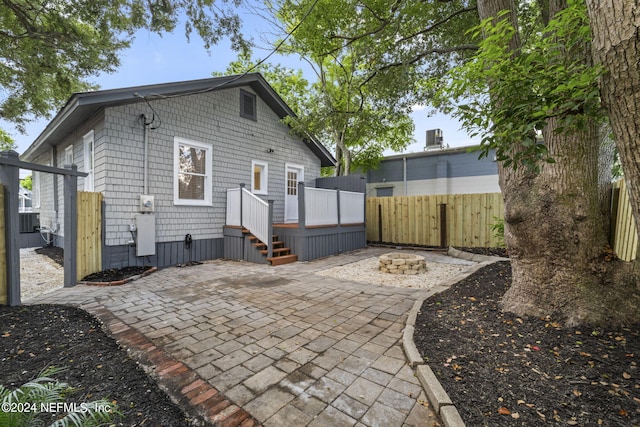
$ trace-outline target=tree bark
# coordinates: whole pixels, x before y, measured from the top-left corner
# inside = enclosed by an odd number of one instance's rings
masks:
[[[569,324],[614,324],[625,323],[638,319],[638,299],[632,279],[618,271],[619,263],[607,256],[610,211],[607,202],[609,198],[611,164],[597,125],[591,125],[580,131],[556,133],[558,125],[555,119],[550,119],[543,130],[544,142],[556,163],[545,164],[538,173],[520,167],[516,170],[499,166],[500,185],[505,203],[505,241],[511,258],[513,275],[512,285],[502,299],[502,309],[521,315],[552,316],[563,319]],[[512,14],[504,16],[515,24],[515,8],[512,0],[480,0],[477,4],[481,19],[496,18],[501,10],[511,10]],[[550,18],[565,5],[564,0],[549,0]],[[519,53],[520,43],[515,35],[510,46],[514,55]]]
[[[614,0],[586,0],[593,40],[592,45],[593,56],[596,62],[603,65],[605,72],[600,81],[600,91],[603,104],[609,114],[609,119],[625,176],[637,229],[640,230],[640,63],[640,7],[637,2]]]

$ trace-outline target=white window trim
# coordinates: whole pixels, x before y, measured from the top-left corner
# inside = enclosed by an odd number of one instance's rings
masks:
[[[174,184],[174,205],[191,206],[212,206],[212,166],[213,160],[212,149],[212,145],[179,137],[174,137],[174,152],[173,156],[174,168],[174,174],[173,178]],[[178,176],[180,171],[178,158],[179,156],[179,145],[186,145],[202,149],[206,151],[207,161],[205,165],[205,189],[204,200],[184,199],[179,199],[179,185]]]
[[[252,160],[251,165],[251,186],[253,194],[264,195],[268,195],[268,163],[263,161],[257,160]],[[256,166],[261,167],[262,171],[260,175],[261,177],[260,190],[256,190],[255,179],[255,175],[254,171]]]
[[[73,149],[74,149],[73,145],[69,145],[71,146],[66,147],[64,151],[64,158],[63,167],[65,166],[74,164],[74,156]]]
[[[94,132],[92,129],[90,132],[83,136],[84,158],[84,172],[89,173],[84,179],[84,191],[94,191],[94,179],[95,157],[95,153]],[[89,165],[94,166],[90,168]]]

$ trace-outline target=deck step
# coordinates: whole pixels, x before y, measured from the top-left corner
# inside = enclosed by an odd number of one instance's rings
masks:
[[[252,234],[248,236],[250,241],[261,241],[254,235]],[[272,238],[274,241],[278,239],[278,237],[277,235],[273,235]]]
[[[295,262],[298,260],[298,256],[294,254],[290,254],[292,255],[286,255],[269,258],[266,259],[272,264],[270,265],[274,266],[281,265]]]
[[[290,248],[283,247],[281,248],[273,248],[272,252],[274,255],[287,254],[290,252]],[[268,254],[268,250],[266,249],[262,249],[264,250],[260,250],[260,253],[264,255]]]
[[[260,242],[256,243],[253,243],[252,245],[257,248],[265,248],[268,246],[264,243]],[[280,241],[275,241],[271,243],[273,243],[273,247],[275,248],[280,247],[284,245],[284,242]]]

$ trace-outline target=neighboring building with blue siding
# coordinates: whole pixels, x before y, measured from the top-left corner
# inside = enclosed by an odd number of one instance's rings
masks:
[[[500,192],[498,181],[498,170],[493,149],[486,158],[479,159],[479,152],[468,152],[469,146],[450,149],[436,149],[417,153],[403,154],[386,157],[382,160],[378,168],[367,172],[367,196],[374,197],[416,195],[489,193]]]

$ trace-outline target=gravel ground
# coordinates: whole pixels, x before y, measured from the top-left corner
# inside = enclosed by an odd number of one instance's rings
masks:
[[[64,269],[58,264],[48,257],[36,253],[34,248],[24,248],[20,250],[20,258],[21,298],[24,302],[29,299],[55,290],[63,287],[64,281]]]
[[[426,262],[427,271],[423,273],[415,275],[404,275],[384,273],[378,270],[378,257],[371,257],[358,262],[348,264],[336,267],[316,273],[317,275],[344,280],[349,280],[364,283],[397,287],[406,288],[428,289],[453,277],[469,268],[469,266],[476,263],[460,264],[461,263],[452,264],[440,262]]]

